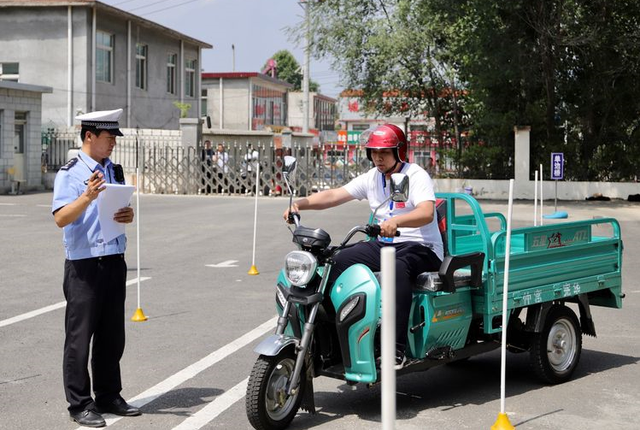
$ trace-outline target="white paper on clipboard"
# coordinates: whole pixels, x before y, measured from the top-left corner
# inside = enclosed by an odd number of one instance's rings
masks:
[[[98,215],[104,241],[107,243],[112,240],[125,233],[125,224],[117,222],[113,219],[115,213],[120,209],[128,206],[135,187],[131,185],[112,184],[108,183],[103,185],[106,189],[99,194],[98,201]]]

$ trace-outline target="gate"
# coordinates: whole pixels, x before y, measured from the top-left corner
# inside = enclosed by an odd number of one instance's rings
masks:
[[[297,160],[297,169],[291,185],[296,195],[305,196],[317,191],[342,186],[355,177],[371,168],[363,147],[349,147],[341,149],[334,145],[323,150],[295,145],[290,148],[275,148],[273,143],[252,146],[234,144],[226,149],[228,156],[226,163],[219,164],[211,159],[203,148],[189,147],[142,147],[142,190],[147,193],[251,195],[255,190],[256,167],[259,163],[259,193],[266,196],[280,195],[286,192],[286,185],[282,177],[283,157],[292,154]]]

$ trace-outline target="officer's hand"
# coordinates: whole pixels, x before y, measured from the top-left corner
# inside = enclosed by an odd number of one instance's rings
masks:
[[[113,218],[116,222],[123,223],[130,223],[133,221],[134,217],[134,213],[133,208],[129,207],[125,207],[120,209],[114,214],[114,218]]]
[[[291,208],[287,208],[284,213],[283,216],[285,222],[289,223],[293,223],[289,218],[289,214],[292,213],[299,213],[299,209],[297,204],[293,202]]]
[[[395,222],[392,217],[391,219],[385,220],[380,226],[381,229],[380,236],[387,237],[393,237],[397,234],[396,233],[398,227],[396,222]]]
[[[106,188],[102,186],[105,184],[104,176],[100,171],[95,171],[86,182],[87,186],[84,195],[91,201],[95,200],[101,192]]]

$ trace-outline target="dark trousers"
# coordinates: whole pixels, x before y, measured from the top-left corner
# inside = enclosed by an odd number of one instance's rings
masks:
[[[65,261],[63,288],[64,294],[67,301],[65,319],[65,337],[63,364],[63,382],[70,413],[94,407],[94,402],[91,396],[91,381],[88,370],[89,350],[92,338],[91,364],[95,402],[99,404],[105,404],[117,398],[122,388],[119,362],[123,354],[125,345],[124,308],[126,293],[126,275],[127,267],[122,254],[103,257]]]
[[[406,348],[408,324],[412,299],[412,287],[418,275],[427,271],[437,271],[440,267],[441,261],[432,250],[425,246],[416,242],[407,242],[388,244],[378,241],[370,241],[357,243],[340,251],[334,258],[336,263],[333,267],[329,276],[328,285],[332,286],[341,273],[352,265],[359,263],[366,265],[374,272],[380,271],[380,253],[383,246],[391,246],[396,247],[396,348],[402,351]]]

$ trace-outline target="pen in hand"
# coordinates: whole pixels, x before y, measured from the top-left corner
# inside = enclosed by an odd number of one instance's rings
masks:
[[[88,197],[93,200],[97,197],[99,193],[106,188],[102,186],[106,183],[101,172],[96,171],[92,174],[90,178],[83,182],[88,186],[84,193]]]

